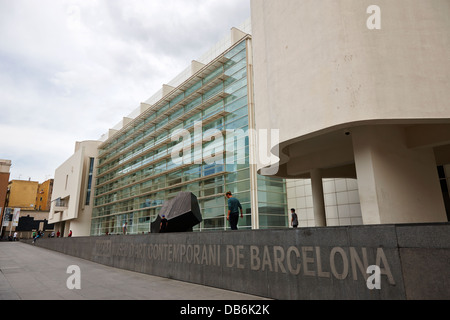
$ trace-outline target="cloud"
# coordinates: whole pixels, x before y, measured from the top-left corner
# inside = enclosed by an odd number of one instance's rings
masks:
[[[97,139],[151,96],[190,64],[191,60],[198,58],[232,29],[243,22],[250,16],[249,0],[88,0],[15,0],[0,2],[0,158],[13,160],[12,178],[31,176],[33,180],[42,180],[50,174],[72,154],[76,141]]]
[[[53,177],[55,169],[63,162],[56,164],[54,159],[59,161],[70,157],[74,153],[75,142],[68,144],[68,139],[74,138],[61,132],[57,134],[53,130],[31,125],[27,126],[5,125],[0,125],[1,149],[1,158],[12,159],[11,179],[26,179],[31,178],[31,180],[43,182],[45,179]]]

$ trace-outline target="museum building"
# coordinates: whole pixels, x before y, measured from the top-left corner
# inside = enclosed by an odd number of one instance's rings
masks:
[[[127,221],[127,233],[134,234],[150,232],[150,223],[155,220],[163,203],[175,197],[179,192],[188,191],[197,196],[203,217],[202,223],[196,227],[196,231],[211,230],[224,230],[228,229],[226,192],[231,191],[240,201],[243,207],[244,218],[239,221],[239,229],[260,229],[286,227],[288,222],[285,180],[258,175],[251,160],[256,149],[247,130],[254,128],[254,108],[252,90],[251,35],[234,28],[222,45],[225,49],[217,55],[217,47],[201,61],[193,61],[190,68],[140,106],[138,116],[125,118],[119,128],[110,130],[105,140],[99,145],[94,201],[90,235],[98,235],[122,233],[122,227]]]
[[[349,1],[344,4],[332,4],[305,0],[301,2],[252,1],[252,17],[190,66],[101,138],[96,149],[88,158],[96,158],[92,163],[85,159],[81,201],[89,204],[80,235],[123,234],[122,226],[127,222],[127,234],[147,233],[165,201],[172,199],[181,191],[190,191],[198,197],[203,219],[194,231],[228,230],[226,192],[231,191],[243,204],[244,217],[239,223],[239,229],[290,228],[289,208],[297,209],[300,227],[441,222],[447,222],[450,214],[450,137],[448,40],[449,21],[440,13],[449,11],[448,1],[438,0],[432,4],[418,0],[406,8],[400,3],[379,1],[383,14],[381,30],[366,28],[368,3],[361,1]],[[261,153],[277,156],[269,165],[261,161]],[[273,138],[274,130],[278,134],[276,144]]]

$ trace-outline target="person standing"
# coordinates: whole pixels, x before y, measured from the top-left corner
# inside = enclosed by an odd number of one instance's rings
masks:
[[[292,208],[291,211],[291,224],[293,228],[297,228],[298,226],[298,217],[296,213],[294,208]]]
[[[237,226],[239,218],[239,211],[240,209],[241,218],[243,218],[243,214],[242,207],[238,199],[232,196],[232,194],[229,190],[226,194],[226,196],[228,200],[228,211],[227,220],[230,222],[231,230],[238,230]]]
[[[167,228],[168,222],[168,221],[163,213],[160,225],[160,233],[165,233]]]
[[[126,235],[127,231],[127,223],[126,221],[123,225],[123,234]]]

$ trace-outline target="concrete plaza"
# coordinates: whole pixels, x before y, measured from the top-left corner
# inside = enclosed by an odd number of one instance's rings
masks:
[[[0,242],[0,300],[260,300],[264,298],[255,296],[163,278],[128,271],[109,267],[20,242]],[[73,265],[79,266],[81,273],[81,289],[67,289],[67,279],[73,275],[67,272],[68,267]]]

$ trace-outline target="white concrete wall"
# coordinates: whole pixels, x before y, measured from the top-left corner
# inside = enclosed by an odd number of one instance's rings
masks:
[[[49,215],[49,223],[57,223],[55,232],[64,225],[64,230],[60,230],[63,236],[67,236],[71,229],[74,236],[89,236],[93,203],[93,198],[95,182],[95,165],[94,168],[94,174],[92,182],[91,197],[90,205],[85,205],[89,170],[90,158],[92,157],[96,158],[98,153],[98,147],[101,141],[85,141],[76,143],[75,153],[59,167],[56,169],[52,197],[52,203]],[[66,199],[67,208],[62,214],[55,211],[55,200],[59,198]]]
[[[368,0],[282,0],[251,0],[252,16],[256,129],[279,129],[280,166],[278,172],[271,175],[287,178],[308,178],[319,172],[323,178],[358,178],[359,191],[363,224],[438,222],[447,221],[436,166],[450,164],[450,0],[379,0],[375,2]],[[381,8],[381,30],[371,30],[367,27],[368,7],[374,4]],[[316,189],[314,200],[320,204],[321,194]],[[260,173],[264,165],[259,164]]]
[[[9,173],[10,171],[11,164],[11,160],[6,160],[0,159],[0,173]]]
[[[251,4],[254,53],[255,87],[255,102],[259,111],[255,114],[258,127],[280,129],[280,139],[284,147],[291,140],[334,127],[352,126],[365,121],[390,122],[399,118],[415,122],[419,119],[446,119],[447,124],[450,117],[450,64],[448,59],[450,50],[450,20],[448,16],[450,5],[448,0],[425,1],[421,0],[376,0],[382,11],[382,30],[370,30],[365,26],[368,16],[366,10],[374,1],[366,0],[282,0],[253,0]]]
[[[60,166],[55,171],[54,186],[52,196],[52,202],[49,219],[49,223],[53,223],[77,218],[79,209],[79,205],[81,194],[81,184],[84,160],[84,150],[80,149]],[[65,203],[65,207],[67,208],[61,216],[57,214],[53,214],[56,206],[56,199],[61,198]]]
[[[355,129],[353,140],[355,148],[355,156],[364,224],[412,223],[427,222],[447,222],[446,213],[442,195],[434,153],[431,148],[410,149],[405,146],[405,131],[397,126],[382,126],[378,127],[362,127]]]

